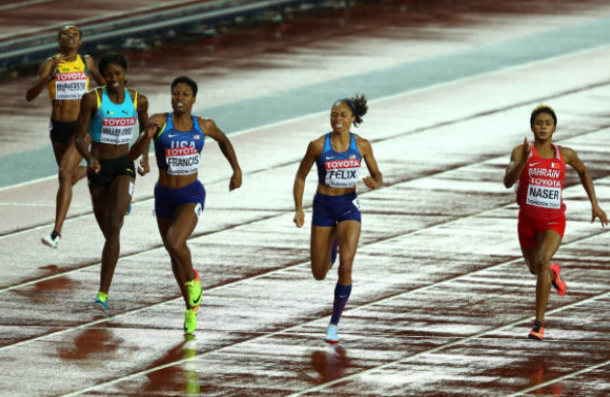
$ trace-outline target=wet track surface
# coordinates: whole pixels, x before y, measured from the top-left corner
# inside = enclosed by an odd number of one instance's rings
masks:
[[[215,144],[206,143],[200,177],[207,190],[206,209],[189,244],[205,290],[195,339],[182,336],[183,305],[150,210],[157,169],[137,181],[132,214],[124,221],[121,254],[110,296],[110,318],[98,316],[91,303],[97,288],[103,239],[93,217],[85,183],[77,184],[61,248],[55,252],[39,244],[39,238],[52,228],[56,183],[46,128],[49,105],[46,96],[28,105],[23,98],[30,78],[18,78],[0,86],[4,96],[17,98],[0,106],[4,124],[0,127],[2,173],[20,174],[19,179],[6,179],[0,192],[0,251],[4,265],[0,267],[0,395],[13,396],[297,396],[558,396],[603,397],[610,395],[610,268],[607,230],[590,223],[590,204],[576,174],[569,171],[564,194],[568,207],[566,237],[556,257],[569,288],[565,298],[551,292],[543,343],[526,339],[533,319],[535,281],[522,261],[516,234],[517,212],[513,193],[501,184],[511,148],[529,135],[529,111],[540,102],[550,103],[558,113],[557,143],[574,148],[591,171],[602,207],[608,211],[610,114],[603,105],[610,100],[610,39],[604,29],[610,17],[610,7],[602,2],[511,2],[493,10],[485,2],[397,1],[323,13],[286,24],[226,32],[225,36],[130,55],[129,83],[150,97],[152,114],[169,109],[168,84],[175,75],[186,74],[199,81],[198,113],[214,118],[231,137],[244,172],[244,187],[228,194],[230,169]],[[328,131],[328,108],[335,99],[360,92],[370,95],[370,111],[358,133],[371,141],[386,184],[374,192],[358,186],[363,210],[363,232],[354,267],[354,289],[340,326],[341,344],[334,348],[323,343],[324,329],[330,314],[336,271],[323,282],[313,281],[308,263],[309,227],[298,229],[293,226],[292,180],[309,141]],[[308,221],[316,179],[312,171],[304,193]],[[15,170],[18,160],[29,165],[23,173]],[[36,379],[25,385],[17,379]]]

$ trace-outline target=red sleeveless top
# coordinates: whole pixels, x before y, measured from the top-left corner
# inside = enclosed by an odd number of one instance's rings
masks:
[[[552,144],[556,156],[550,159],[539,157],[533,146],[526,166],[522,173],[518,182],[516,202],[519,204],[521,210],[526,216],[541,219],[552,219],[564,214],[566,208],[562,196],[564,185],[566,166],[558,146],[554,144]]]

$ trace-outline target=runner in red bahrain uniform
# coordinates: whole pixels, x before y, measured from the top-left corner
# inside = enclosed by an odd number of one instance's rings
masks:
[[[576,170],[592,204],[592,222],[598,217],[603,226],[609,225],[607,215],[600,207],[597,201],[592,179],[588,170],[578,157],[573,149],[552,144],[553,135],[556,129],[557,119],[555,112],[550,106],[540,105],[533,110],[530,120],[531,129],[534,134],[534,143],[530,143],[525,137],[523,144],[517,146],[513,149],[510,162],[506,170],[504,183],[507,188],[517,183],[517,202],[520,207],[518,227],[519,240],[524,259],[530,270],[537,277],[536,292],[536,319],[532,330],[529,334],[529,338],[541,341],[544,335],[543,322],[552,284],[561,297],[567,292],[566,283],[560,278],[560,266],[552,260],[561,243],[565,228],[565,206],[562,195],[567,164]]]

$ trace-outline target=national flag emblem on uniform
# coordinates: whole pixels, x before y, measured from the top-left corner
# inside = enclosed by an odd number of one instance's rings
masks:
[[[355,154],[351,154],[349,157],[349,159],[355,159],[356,157],[356,155]]]
[[[560,164],[558,163],[553,163],[555,162],[551,163],[551,168],[555,169],[559,169],[560,168]]]

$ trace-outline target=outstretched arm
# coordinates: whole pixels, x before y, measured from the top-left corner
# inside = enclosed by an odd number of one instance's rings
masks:
[[[521,145],[515,147],[512,152],[511,157],[510,163],[507,167],[504,179],[504,183],[505,187],[509,188],[515,184],[519,179],[521,175],[527,164],[528,158],[529,160],[529,155],[532,149],[533,143],[528,142],[527,138],[524,138],[524,143]]]
[[[598,204],[592,179],[587,168],[578,157],[577,153],[573,150],[566,147],[561,147],[561,153],[565,162],[571,166],[578,174],[581,182],[587,194],[592,205],[592,217],[591,222],[593,223],[596,217],[600,219],[602,226],[608,225],[608,219],[606,214]]]
[[[293,220],[297,227],[301,228],[304,226],[305,216],[302,203],[305,184],[305,181],[316,159],[322,151],[318,140],[309,143],[306,153],[300,164],[299,168],[296,174],[293,189],[293,195],[295,206],[295,215]]]
[[[88,164],[88,173],[99,173],[100,167],[98,160],[93,157],[90,152],[86,141],[86,137],[89,131],[89,125],[92,117],[97,111],[97,101],[95,93],[92,91],[85,94],[81,100],[79,116],[76,127],[76,137],[75,144],[78,151]]]
[[[134,161],[140,157],[144,153],[148,153],[151,141],[155,138],[160,131],[163,125],[165,124],[167,116],[162,114],[154,114],[150,119],[149,123],[142,130],[138,138],[135,143],[131,147],[129,153],[130,159]]]
[[[139,130],[141,136],[142,134],[149,124],[148,111],[148,107],[149,105],[146,96],[142,95],[138,92],[137,110],[138,114]],[[138,173],[143,176],[150,172],[149,159],[150,138],[144,145],[141,152],[142,158],[140,161],[140,165],[138,168]],[[135,95],[135,91],[134,93],[131,95]]]
[[[97,68],[93,59],[93,58],[88,55],[85,55],[84,58],[91,76],[96,83],[98,87],[106,86],[106,82]]]
[[[219,129],[214,121],[210,119],[204,119],[198,118],[199,123],[204,135],[209,136],[218,142],[221,151],[233,169],[233,174],[230,181],[229,191],[231,191],[240,187],[242,183],[242,172],[240,167],[233,147],[228,137]]]

